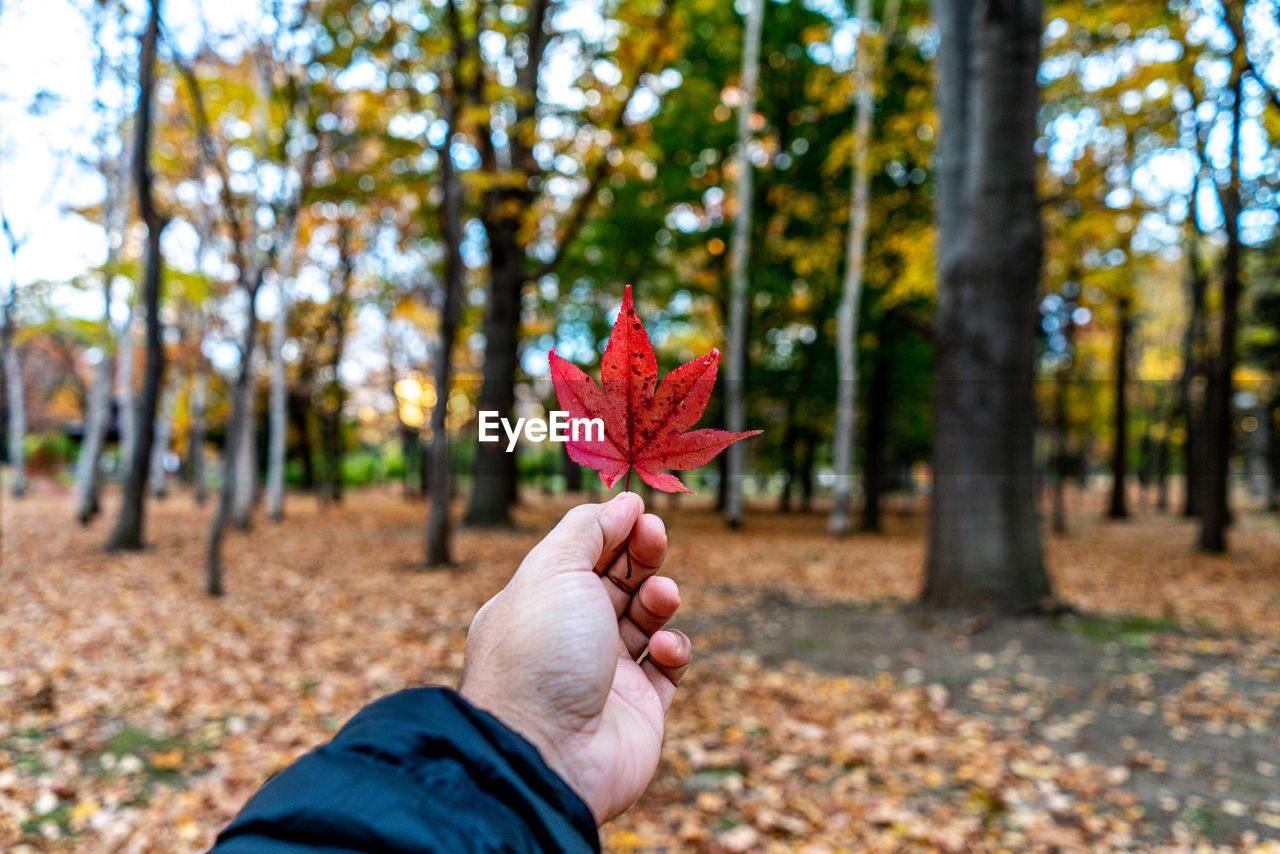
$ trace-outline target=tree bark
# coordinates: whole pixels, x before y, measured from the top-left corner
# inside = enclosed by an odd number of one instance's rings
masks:
[[[1128,382],[1129,341],[1132,330],[1131,300],[1127,297],[1121,297],[1118,302],[1118,321],[1114,373],[1114,415],[1113,419],[1114,445],[1112,461],[1112,486],[1107,517],[1114,519],[1123,519],[1129,516],[1127,496],[1128,462],[1128,428],[1129,424],[1127,392]]]
[[[751,0],[745,24],[742,67],[739,85],[740,97],[737,120],[737,170],[735,190],[735,209],[731,239],[730,278],[727,325],[727,355],[726,420],[729,431],[745,431],[746,328],[748,321],[750,247],[754,190],[750,146],[753,136],[750,123],[755,111],[761,37],[766,0]],[[745,444],[735,443],[725,451],[725,520],[730,527],[739,527],[743,522],[745,503],[742,484],[746,473]]]
[[[442,236],[445,250],[442,304],[440,308],[440,333],[433,368],[433,382],[437,397],[431,415],[431,435],[428,496],[429,502],[426,538],[426,566],[434,567],[452,564],[450,508],[452,493],[449,465],[448,407],[452,378],[452,353],[460,314],[465,270],[461,256],[463,192],[452,155],[460,105],[460,82],[454,71],[442,95],[446,134],[437,152],[441,170],[442,203],[440,211]],[[454,35],[460,35],[457,6],[450,0],[448,10]],[[477,458],[477,476],[472,495],[473,507],[479,493],[486,491],[479,477],[479,462]],[[455,37],[459,60],[465,55],[464,41]],[[489,383],[489,363],[485,362],[485,385]],[[497,511],[496,502],[486,507],[486,512]],[[500,515],[505,515],[507,508],[503,504]],[[509,404],[501,412],[510,412]]]
[[[1183,517],[1199,517],[1202,494],[1202,476],[1204,465],[1203,428],[1203,408],[1199,399],[1198,381],[1204,374],[1203,360],[1206,348],[1206,303],[1207,279],[1199,256],[1198,193],[1204,168],[1202,159],[1202,166],[1195,176],[1188,198],[1188,215],[1184,226],[1185,270],[1184,275],[1189,301],[1188,323],[1183,336],[1183,363],[1179,386],[1178,408],[1185,432],[1182,448],[1184,475]]]
[[[302,391],[288,394],[289,417],[298,437],[297,456],[301,465],[301,489],[308,493],[315,493],[317,488],[317,478],[315,468],[315,449],[312,435],[311,412],[311,379],[309,370],[305,374]]]
[[[102,356],[95,368],[89,408],[84,424],[82,446],[77,461],[75,481],[76,518],[84,526],[100,511],[101,451],[105,442],[110,406],[112,361],[105,347]]]
[[[1166,431],[1156,439],[1154,472],[1156,495],[1155,505],[1157,512],[1164,513],[1168,511],[1169,503],[1168,477],[1169,473],[1169,439]]]
[[[1235,367],[1239,304],[1243,290],[1240,271],[1241,245],[1238,222],[1241,210],[1240,187],[1242,84],[1243,74],[1237,59],[1232,80],[1232,129],[1229,180],[1227,188],[1219,188],[1226,240],[1221,269],[1222,300],[1217,350],[1209,366],[1205,427],[1205,464],[1199,545],[1201,550],[1210,553],[1221,553],[1227,550],[1226,531],[1229,520],[1229,469],[1233,443],[1232,380]]]
[[[322,391],[324,406],[320,417],[321,447],[325,462],[324,500],[336,503],[341,502],[343,495],[342,463],[343,459],[342,417],[346,393],[340,378],[340,371],[345,348],[346,328],[350,310],[349,298],[353,267],[350,245],[350,223],[344,219],[338,226],[339,269],[337,274],[338,287],[330,299],[330,322],[333,334],[331,364],[332,372]]]
[[[164,462],[170,448],[171,437],[180,377],[172,374],[165,386],[161,400],[155,430],[149,476],[149,486],[152,496],[156,498],[163,498],[167,496],[167,473],[165,469]]]
[[[940,34],[938,84],[941,127],[939,170],[939,321],[934,388],[933,488],[925,585],[920,599],[925,606],[1020,614],[1042,609],[1051,593],[1042,556],[1035,499],[1033,371],[1037,288],[1042,250],[1039,216],[1035,194],[1038,82],[1041,9],[1039,0],[934,0]]]
[[[270,371],[269,428],[266,499],[268,520],[279,521],[284,517],[284,495],[288,424],[288,395],[286,371],[283,352],[287,336],[291,294],[290,283],[294,275],[297,224],[295,216],[286,229],[281,252],[277,291],[279,306],[271,330],[269,346]]]
[[[253,373],[252,358],[257,327],[256,307],[257,286],[248,290],[247,320],[241,347],[241,358],[236,381],[233,387],[232,408],[227,420],[227,433],[223,456],[223,471],[218,502],[210,532],[206,554],[206,591],[211,597],[225,594],[222,541],[231,516],[241,470],[236,449],[245,443],[244,429],[251,421],[244,415],[251,406],[251,393]]]
[[[557,5],[549,0],[531,0],[525,6],[524,63],[517,69],[513,95],[514,120],[505,132],[505,163],[500,163],[488,118],[479,118],[475,138],[479,151],[480,173],[487,188],[480,196],[482,221],[488,237],[490,276],[488,311],[484,326],[485,335],[484,376],[477,408],[508,415],[513,404],[517,364],[521,293],[525,283],[553,272],[587,220],[603,178],[610,169],[605,152],[586,168],[586,187],[559,221],[557,239],[550,260],[531,270],[525,267],[527,211],[538,206],[539,192],[530,185],[543,174],[531,147],[540,115],[539,75],[552,33],[548,24]],[[491,527],[511,525],[509,509],[518,496],[516,456],[505,452],[500,443],[477,443],[473,484],[465,520],[468,525]],[[469,76],[458,75],[456,86],[462,115],[487,115],[490,101],[479,55],[479,15],[472,34],[464,34],[455,3],[447,4],[454,57],[471,54],[476,61],[451,63],[454,69],[473,68]],[[617,102],[608,130],[620,130],[630,98],[660,53],[655,49],[637,61],[635,78],[622,83],[628,94]],[[666,3],[654,25],[661,31],[674,4]]]
[[[787,399],[787,418],[782,447],[784,480],[780,494],[778,509],[780,513],[790,513],[792,509],[792,498],[798,474],[797,460],[798,430],[797,394],[793,388]]]
[[[194,499],[197,505],[203,505],[207,499],[208,493],[205,468],[205,456],[207,437],[207,417],[208,365],[202,354],[197,352],[188,404],[190,424],[188,443],[188,465],[189,475],[193,485]]]
[[[102,475],[101,458],[110,421],[112,396],[114,335],[111,313],[113,287],[119,264],[119,253],[124,241],[128,217],[128,169],[124,159],[127,146],[118,154],[108,154],[109,127],[104,102],[100,99],[111,56],[100,39],[103,26],[113,10],[111,6],[104,4],[98,6],[92,19],[91,32],[97,51],[94,68],[95,110],[101,123],[95,137],[95,146],[100,153],[99,170],[106,185],[101,221],[107,238],[107,254],[103,269],[102,287],[104,302],[101,335],[102,358],[95,367],[93,384],[84,426],[82,445],[75,472],[76,519],[84,526],[100,512]]]
[[[889,339],[891,319],[886,315],[880,323],[880,334],[874,368],[870,383],[864,457],[864,500],[859,529],[864,532],[882,533],[882,500],[884,485],[885,446],[891,397],[892,360],[888,357],[886,349]]]
[[[1265,407],[1265,422],[1262,429],[1266,429],[1269,470],[1269,490],[1267,496],[1267,510],[1274,513],[1280,510],[1280,388],[1277,388],[1269,402]]]
[[[1057,535],[1066,534],[1065,484],[1068,473],[1067,458],[1069,437],[1068,433],[1067,394],[1068,387],[1067,368],[1059,367],[1056,372],[1055,381],[1054,414],[1053,422],[1055,447],[1053,456],[1054,474],[1052,494],[1051,524],[1053,533]]]
[[[566,452],[561,447],[560,454],[563,475],[565,482],[565,491],[571,493],[580,493],[583,489],[583,470],[581,466],[571,460]]]
[[[236,483],[232,495],[231,522],[236,529],[243,531],[250,530],[258,483],[256,411],[256,363],[257,349],[255,345],[243,359],[247,362],[249,374],[247,397],[244,406],[238,410],[238,416],[243,422],[239,427],[237,445],[228,447],[227,452],[233,456],[236,469]]]
[[[13,341],[14,329],[12,317],[14,298],[16,290],[16,280],[10,283],[10,293],[5,309],[3,342],[0,348],[3,358],[7,408],[7,434],[10,475],[9,490],[14,497],[22,497],[27,490],[24,441],[26,432],[25,391],[21,367],[21,356]]]
[[[526,276],[522,263],[522,254],[517,239],[518,222],[514,220],[493,221],[486,216],[484,220],[490,247],[490,281],[488,307],[484,325],[485,342],[484,375],[477,405],[478,410],[496,412],[505,417],[510,414],[515,400],[514,380],[517,364],[521,293]],[[477,443],[472,489],[464,524],[479,527],[502,527],[511,525],[509,510],[515,490],[514,455],[506,453],[504,443]]]
[[[131,450],[134,444],[136,431],[135,393],[136,329],[137,311],[134,302],[130,299],[118,346],[116,358],[115,396],[118,432],[117,443],[117,467],[124,478],[131,467]]]
[[[134,415],[135,436],[129,451],[129,469],[117,523],[106,546],[109,550],[140,549],[143,545],[145,498],[155,426],[155,417],[165,364],[159,312],[163,261],[160,242],[161,234],[167,223],[155,207],[153,197],[153,176],[149,160],[155,78],[156,48],[160,22],[161,0],[152,0],[147,26],[141,41],[138,102],[135,118],[133,173],[139,210],[147,229],[145,265],[141,291],[146,315],[146,347],[142,396]]]
[[[514,404],[522,289],[529,276],[524,267],[524,245],[519,235],[523,212],[535,197],[526,182],[519,186],[508,181],[506,186],[495,186],[482,193],[482,222],[488,235],[490,272],[489,302],[484,327],[485,339],[484,374],[477,408],[508,416]],[[507,134],[511,171],[526,177],[537,174],[539,168],[525,139],[532,131],[539,99],[538,76],[549,39],[546,27],[550,3],[545,0],[532,0],[527,7],[527,60],[518,73],[515,122]],[[515,455],[506,453],[501,443],[477,443],[472,490],[464,523],[480,527],[510,527],[509,507],[519,498]],[[483,78],[477,67],[468,81],[457,74],[453,85],[454,110],[484,104]],[[474,54],[474,62],[480,63],[478,38],[464,38],[456,4],[448,4],[455,55]],[[478,130],[483,170],[497,175],[500,170],[487,123]]]
[[[11,493],[15,497],[23,496],[27,488],[24,441],[26,429],[25,416],[25,390],[21,368],[21,357],[14,342],[17,289],[18,252],[25,239],[18,240],[7,218],[0,209],[0,226],[11,257],[11,275],[6,298],[0,313],[0,374],[3,378],[5,391],[5,416],[3,421],[6,426]]]
[[[1179,385],[1180,398],[1179,407],[1185,434],[1182,448],[1184,465],[1185,489],[1183,500],[1183,516],[1190,518],[1199,516],[1201,500],[1203,496],[1202,475],[1204,469],[1203,410],[1197,395],[1197,380],[1204,375],[1201,355],[1205,345],[1205,301],[1207,282],[1203,273],[1199,270],[1194,250],[1188,249],[1188,284],[1191,308],[1183,345],[1183,370]]]
[[[827,530],[836,537],[849,533],[855,462],[858,387],[857,336],[864,274],[870,199],[868,165],[870,139],[874,109],[874,77],[882,62],[873,61],[871,47],[871,0],[858,0],[857,14],[859,29],[856,51],[856,100],[853,163],[850,203],[850,223],[847,235],[845,267],[841,299],[837,311],[837,370],[836,420],[833,441],[835,485]],[[886,45],[896,24],[897,0],[887,0],[881,37]],[[874,510],[874,530],[879,530],[878,505]],[[864,529],[868,517],[864,511]]]
[[[814,494],[814,470],[816,455],[817,434],[812,428],[806,428],[803,433],[803,452],[801,458],[799,475],[801,492],[800,509],[801,513],[809,513],[812,509],[812,502]]]

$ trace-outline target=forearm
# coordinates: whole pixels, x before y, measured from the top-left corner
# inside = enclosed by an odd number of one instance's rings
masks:
[[[214,854],[245,852],[354,851],[412,850],[450,852],[516,851],[599,851],[598,836],[589,810],[579,797],[547,766],[533,746],[489,714],[470,705],[458,694],[441,688],[418,688],[392,695],[365,707],[329,742],[285,769],[260,790],[219,838]]]

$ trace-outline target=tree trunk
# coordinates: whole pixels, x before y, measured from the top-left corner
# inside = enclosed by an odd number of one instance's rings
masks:
[[[167,474],[164,463],[170,448],[171,438],[180,378],[174,373],[167,382],[162,396],[156,425],[149,476],[149,487],[152,495],[157,498],[167,497]]]
[[[303,385],[305,391],[288,395],[289,418],[298,436],[297,455],[301,464],[301,489],[308,493],[315,493],[317,486],[317,478],[315,468],[315,453],[310,419],[311,407],[310,378]]]
[[[258,483],[256,411],[256,346],[243,358],[247,363],[249,374],[249,384],[245,404],[238,412],[243,422],[238,429],[238,445],[228,447],[227,452],[233,456],[236,469],[236,485],[233,491],[230,521],[237,530],[246,531],[252,527],[252,517]]]
[[[892,321],[887,315],[880,323],[880,333],[873,373],[870,384],[864,458],[864,500],[860,531],[878,533],[882,531],[882,502],[884,480],[885,445],[891,396],[892,361],[887,355],[886,349],[889,339],[889,325]]]
[[[402,497],[407,500],[412,499],[414,492],[412,484],[414,468],[419,455],[418,450],[420,443],[418,430],[406,422],[403,417],[399,396],[396,388],[398,373],[395,356],[395,345],[390,331],[391,317],[388,311],[386,342],[387,366],[387,390],[394,409],[396,420],[396,431],[399,442],[402,461],[401,484]]]
[[[94,144],[100,154],[99,171],[106,185],[102,214],[102,225],[106,235],[107,252],[103,270],[102,290],[104,301],[101,334],[102,357],[95,367],[93,385],[84,426],[82,444],[75,471],[76,519],[84,526],[101,511],[102,466],[101,460],[111,417],[114,335],[111,313],[114,280],[118,273],[120,249],[124,243],[129,211],[128,196],[128,168],[124,159],[127,146],[122,144],[120,154],[109,154],[108,142],[111,131],[101,94],[110,61],[110,53],[101,40],[102,29],[113,9],[103,3],[92,20],[92,39],[97,49],[94,68],[95,110],[101,123]],[[121,128],[121,142],[125,142]]]
[[[485,342],[484,375],[477,407],[481,411],[493,411],[504,417],[509,416],[514,405],[521,293],[526,276],[522,266],[522,256],[516,234],[518,223],[510,220],[485,222],[490,244],[490,283],[488,309],[484,326]],[[514,457],[506,452],[505,443],[477,443],[472,489],[464,524],[481,527],[502,527],[511,525],[509,509],[515,489]]]
[[[559,452],[562,466],[562,471],[565,482],[565,491],[571,493],[580,493],[583,489],[583,470],[581,466],[571,460],[562,447]]]
[[[755,110],[761,36],[766,0],[750,0],[744,34],[742,70],[739,83],[740,97],[737,120],[737,168],[730,266],[730,281],[727,324],[727,353],[726,420],[729,431],[745,431],[746,328],[748,322],[749,268],[753,199],[753,168],[750,156],[750,144],[753,138],[750,123]],[[743,482],[746,472],[745,444],[735,443],[725,451],[725,520],[731,528],[741,526],[744,514]]]
[[[166,223],[155,208],[152,195],[152,173],[149,161],[157,37],[159,29],[161,0],[152,0],[148,24],[141,41],[138,104],[135,116],[133,171],[139,210],[147,229],[147,236],[142,295],[146,316],[146,348],[142,397],[135,413],[135,436],[129,452],[129,469],[117,523],[107,543],[108,550],[139,549],[143,546],[145,500],[158,399],[165,365],[159,310],[162,272],[161,235]]]
[[[222,554],[222,541],[231,516],[241,470],[240,456],[235,450],[245,444],[244,429],[251,424],[251,417],[246,417],[246,411],[252,408],[251,392],[253,376],[252,355],[254,351],[257,323],[255,307],[257,287],[249,291],[248,315],[241,348],[242,357],[232,395],[232,407],[227,419],[227,433],[222,462],[223,470],[218,502],[211,528],[206,555],[206,592],[213,597],[225,594]]]
[[[279,307],[271,329],[269,348],[270,369],[269,428],[266,499],[268,520],[279,521],[284,517],[284,495],[288,426],[288,395],[286,369],[283,353],[287,335],[290,301],[290,282],[294,274],[294,261],[297,225],[295,218],[286,231],[280,256],[277,292]]]
[[[418,493],[420,498],[428,498],[430,481],[430,448],[424,445],[419,436],[416,461],[418,473]]]
[[[414,470],[417,466],[420,450],[420,441],[417,431],[404,425],[400,425],[398,431],[401,449],[402,463],[401,479],[402,483],[402,497],[407,500],[412,500],[420,490],[415,490],[414,483]]]
[[[101,453],[105,440],[109,417],[112,373],[112,361],[105,347],[102,356],[95,368],[89,408],[84,424],[82,446],[77,460],[75,482],[76,518],[84,526],[100,511]]]
[[[329,403],[330,409],[322,414],[320,420],[320,432],[321,450],[325,465],[321,496],[324,502],[338,503],[342,501],[343,495],[342,466],[343,455],[342,440],[342,393],[331,391],[329,395],[337,399]]]
[[[1066,534],[1065,486],[1068,473],[1068,459],[1069,426],[1067,408],[1068,372],[1067,367],[1059,366],[1056,372],[1055,381],[1054,414],[1054,433],[1055,449],[1053,455],[1054,475],[1051,516],[1053,533],[1059,535]]]
[[[1265,423],[1262,428],[1266,430],[1270,479],[1267,497],[1267,512],[1280,512],[1280,387],[1278,387],[1269,403],[1265,406]]]
[[[5,391],[5,415],[10,471],[10,490],[14,497],[20,497],[26,493],[26,478],[24,440],[26,430],[25,407],[25,390],[21,368],[21,358],[14,341],[17,291],[17,276],[19,250],[22,243],[15,235],[7,218],[0,210],[0,225],[11,255],[11,276],[7,296],[0,314],[0,372],[3,376]]]
[[[10,286],[9,302],[5,309],[4,330],[4,340],[2,345],[7,407],[7,434],[10,475],[9,489],[14,498],[25,495],[27,488],[24,441],[26,430],[25,403],[25,389],[22,375],[20,354],[13,341],[12,306],[16,289],[16,280]]]
[[[190,424],[188,442],[188,469],[193,486],[195,503],[202,506],[207,499],[207,490],[205,466],[205,456],[207,437],[207,416],[208,366],[202,355],[197,352],[196,361],[188,403]]]
[[[934,394],[933,487],[925,584],[921,599],[927,607],[1023,613],[1042,609],[1051,593],[1042,557],[1035,498],[1033,385],[1037,287],[1042,249],[1036,191],[1036,141],[1041,8],[1039,0],[934,0],[940,35],[938,88],[942,130],[939,163],[939,311]]]
[[[873,61],[871,47],[871,0],[858,0],[857,13],[859,28],[856,50],[856,100],[852,181],[842,295],[837,312],[837,370],[836,420],[833,438],[835,484],[828,528],[831,535],[842,536],[849,532],[855,461],[858,385],[857,340],[861,297],[863,288],[870,194],[868,168],[870,138],[874,108],[874,77],[881,63]],[[896,24],[897,0],[889,0],[885,7],[882,37],[886,45]],[[869,530],[879,530],[878,516]],[[864,471],[864,492],[868,489]]]
[[[1183,367],[1179,385],[1179,411],[1184,427],[1183,453],[1185,486],[1183,501],[1183,515],[1188,518],[1200,516],[1200,502],[1203,496],[1202,477],[1204,467],[1203,410],[1198,399],[1197,381],[1203,374],[1202,360],[1205,347],[1207,278],[1201,266],[1198,251],[1196,219],[1198,215],[1197,192],[1200,185],[1198,179],[1193,185],[1188,201],[1189,211],[1184,242],[1186,250],[1186,280],[1189,302],[1189,316],[1183,339]]]
[[[462,233],[463,191],[452,156],[459,108],[459,82],[456,77],[450,80],[443,96],[446,133],[438,151],[443,198],[440,212],[442,235],[445,252],[442,303],[440,311],[440,334],[433,369],[433,381],[437,396],[431,414],[431,435],[429,477],[429,507],[426,542],[426,566],[433,567],[452,564],[450,511],[452,495],[449,461],[449,442],[447,418],[452,378],[452,352],[461,309],[463,281],[465,273],[461,252]],[[477,458],[477,476],[472,495],[473,508],[479,493],[486,491],[481,483],[479,463]],[[458,32],[456,5],[450,2],[449,11],[453,18],[454,32]],[[485,362],[485,388],[489,385],[489,362]],[[490,504],[486,511],[497,511],[496,504]],[[499,412],[510,412],[510,402]],[[500,515],[505,515],[508,509],[503,504]],[[496,308],[490,307],[490,319]]]
[[[1156,511],[1162,513],[1167,513],[1169,506],[1169,492],[1168,488],[1169,470],[1170,444],[1167,432],[1160,434],[1156,442],[1155,453],[1155,469],[1154,474],[1156,490]]]
[[[812,511],[812,501],[814,493],[814,468],[816,455],[817,433],[811,429],[806,429],[803,434],[804,449],[801,457],[800,470],[800,480],[801,494],[800,509],[803,514]]]
[[[787,419],[782,446],[784,479],[779,499],[779,513],[790,513],[792,508],[792,497],[797,477],[797,447],[798,443],[797,394],[793,388],[787,399]]]
[[[117,467],[123,479],[131,467],[130,454],[135,441],[136,429],[135,360],[137,313],[135,306],[131,299],[122,329],[116,357],[116,408],[118,427],[117,450]]]
[[[353,267],[350,246],[350,223],[345,220],[339,223],[338,238],[339,257],[338,288],[331,298],[330,321],[333,333],[332,373],[323,390],[324,406],[320,421],[322,453],[325,459],[325,480],[324,499],[336,503],[343,499],[342,463],[343,458],[342,417],[345,400],[345,391],[340,378],[340,371],[345,348],[346,328],[350,310],[349,298]]]
[[[1127,297],[1121,297],[1118,302],[1118,327],[1116,345],[1114,375],[1114,392],[1115,396],[1113,428],[1114,432],[1114,445],[1112,461],[1112,487],[1107,517],[1113,519],[1123,519],[1129,516],[1127,497],[1128,457],[1128,403],[1127,399],[1129,346],[1129,340],[1132,330],[1131,300]]]
[[[1232,380],[1236,362],[1236,344],[1239,306],[1242,290],[1240,271],[1241,245],[1238,222],[1241,208],[1240,189],[1242,72],[1237,59],[1232,82],[1232,132],[1229,185],[1219,190],[1226,240],[1221,269],[1222,293],[1218,347],[1209,367],[1205,427],[1205,464],[1199,547],[1204,552],[1221,553],[1227,550],[1226,531],[1229,520],[1229,468],[1233,445]]]

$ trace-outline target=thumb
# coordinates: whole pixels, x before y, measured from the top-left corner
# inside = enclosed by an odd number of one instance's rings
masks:
[[[545,575],[570,571],[599,571],[610,563],[644,511],[643,499],[635,493],[621,492],[606,503],[580,505],[571,509],[548,535],[531,550],[521,565],[519,573]]]

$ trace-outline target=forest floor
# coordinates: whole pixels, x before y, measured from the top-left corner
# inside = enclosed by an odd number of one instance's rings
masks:
[[[665,568],[680,584],[684,605],[676,622],[694,638],[695,660],[673,709],[658,777],[638,805],[602,830],[606,850],[615,852],[1268,850],[1280,851],[1280,576],[1280,519],[1242,513],[1227,557],[1196,555],[1193,524],[1145,513],[1126,523],[1106,523],[1091,511],[1072,516],[1068,536],[1045,540],[1055,590],[1082,616],[987,623],[929,618],[907,604],[920,586],[924,523],[918,507],[888,516],[887,533],[830,540],[821,515],[750,512],[745,530],[729,534],[704,503],[653,501],[672,542]],[[326,738],[365,702],[409,684],[456,682],[470,615],[501,586],[525,551],[574,500],[528,492],[514,532],[459,532],[455,570],[420,572],[424,507],[389,492],[357,492],[338,508],[294,497],[286,521],[229,538],[226,598],[212,600],[202,594],[202,556],[209,512],[181,494],[149,506],[147,551],[104,556],[109,515],[86,529],[73,524],[68,492],[42,482],[34,496],[0,506],[0,851],[201,851],[267,776]]]

